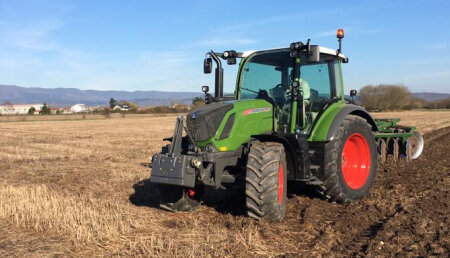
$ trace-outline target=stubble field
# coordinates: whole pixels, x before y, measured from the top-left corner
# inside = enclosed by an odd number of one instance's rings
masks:
[[[280,223],[270,223],[247,218],[229,201],[223,204],[206,205],[191,213],[170,213],[152,207],[151,190],[148,181],[150,173],[149,162],[152,155],[160,150],[164,143],[161,138],[172,136],[175,116],[130,115],[107,118],[101,116],[85,117],[71,120],[29,121],[0,120],[0,257],[11,256],[195,256],[259,256],[358,255],[429,255],[448,256],[450,248],[449,226],[450,198],[450,111],[412,111],[393,113],[375,113],[374,117],[402,117],[403,124],[416,125],[425,136],[425,148],[423,156],[409,164],[403,161],[398,164],[389,161],[378,169],[378,176],[371,194],[365,199],[344,206],[323,201],[308,189],[291,189],[285,221]]]

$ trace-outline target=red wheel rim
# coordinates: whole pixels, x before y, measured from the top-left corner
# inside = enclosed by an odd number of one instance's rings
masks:
[[[279,204],[282,204],[283,200],[284,186],[284,172],[283,165],[280,161],[279,165],[278,182],[278,196]]]
[[[369,175],[371,162],[371,155],[369,145],[366,139],[362,134],[358,133],[353,133],[347,140],[344,146],[342,153],[342,158],[341,163],[344,180],[349,187],[353,189],[358,189],[362,187],[365,183]]]

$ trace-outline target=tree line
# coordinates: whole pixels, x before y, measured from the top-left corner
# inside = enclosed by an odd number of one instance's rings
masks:
[[[200,97],[195,97],[192,101],[192,105],[189,105],[173,102],[169,105],[152,106],[145,108],[140,108],[136,103],[128,101],[118,101],[111,97],[109,103],[109,108],[94,110],[93,113],[107,114],[112,113],[126,113],[147,114],[170,113],[185,113],[202,105],[206,105],[204,99]],[[126,104],[130,109],[127,111],[123,111],[119,109],[114,109],[117,105],[121,106]]]
[[[423,109],[450,109],[450,98],[429,102],[419,98],[414,97],[406,86],[403,85],[382,84],[378,85],[368,85],[360,89],[359,94],[361,105],[369,111],[391,111],[400,110]]]

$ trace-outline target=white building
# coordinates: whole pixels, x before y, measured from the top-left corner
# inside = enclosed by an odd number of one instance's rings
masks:
[[[113,110],[122,111],[128,111],[130,110],[130,106],[126,104],[119,104],[115,106],[114,105]]]
[[[72,106],[71,109],[71,110],[73,113],[86,112],[88,111],[84,104],[76,104]]]
[[[28,114],[30,108],[34,107],[35,111],[34,114],[39,114],[43,107],[43,104],[12,104],[10,105],[0,105],[0,114],[3,115],[15,115]]]

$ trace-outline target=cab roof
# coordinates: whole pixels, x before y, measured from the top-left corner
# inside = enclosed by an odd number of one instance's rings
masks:
[[[273,49],[259,50],[258,51],[252,50],[244,51],[242,55],[243,58],[247,57],[256,52],[271,50],[277,50],[290,49],[288,48],[271,48]],[[319,47],[320,53],[330,55],[336,56],[337,50],[332,49],[320,46]],[[339,57],[345,59],[346,59],[346,56],[344,54],[340,53],[339,52]]]

